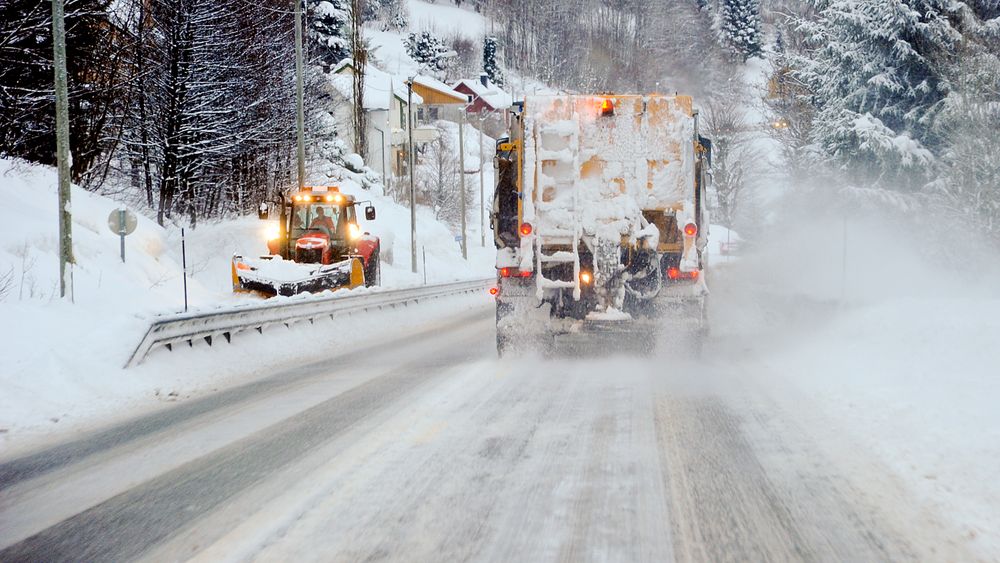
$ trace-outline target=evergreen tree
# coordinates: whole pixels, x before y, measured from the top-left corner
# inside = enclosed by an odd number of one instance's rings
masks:
[[[404,29],[408,26],[408,17],[406,5],[404,0],[366,0],[362,8],[362,18],[364,22],[378,22],[380,28],[384,31],[394,30],[397,31]]]
[[[447,69],[448,58],[444,55],[451,53],[444,42],[429,31],[424,31],[419,33],[410,33],[404,42],[408,55],[426,71],[432,74],[436,74]]]
[[[719,15],[719,30],[722,42],[732,53],[744,62],[750,58],[760,56],[762,52],[762,41],[760,7],[760,0],[722,0]]]
[[[505,79],[503,73],[498,64],[497,59],[497,38],[488,36],[484,38],[483,55],[483,70],[494,84],[503,87]]]
[[[814,132],[816,140],[828,155],[839,161],[858,183],[919,187],[926,181],[933,158],[930,152],[939,142],[931,128],[934,114],[946,91],[934,62],[951,52],[958,36],[938,1],[928,0],[827,0],[816,21],[802,23],[799,28],[808,39],[809,53],[797,59],[798,75],[811,89],[817,110]]]
[[[350,9],[349,0],[307,0],[308,20],[309,24],[308,37],[313,47],[312,56],[324,65],[334,66],[344,59],[351,56],[350,31]]]

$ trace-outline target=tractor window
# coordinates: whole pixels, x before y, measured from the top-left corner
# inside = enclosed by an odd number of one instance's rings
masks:
[[[292,219],[292,238],[298,238],[310,230],[318,230],[333,238],[337,238],[342,218],[342,208],[333,204],[321,204],[318,203],[296,208],[293,212]]]

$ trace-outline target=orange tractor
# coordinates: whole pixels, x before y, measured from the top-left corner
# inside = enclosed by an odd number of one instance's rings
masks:
[[[365,220],[375,220],[375,207],[368,201],[357,201],[352,195],[341,193],[337,187],[307,187],[289,195],[284,195],[277,201],[278,221],[269,231],[267,244],[270,255],[255,259],[234,256],[232,262],[233,287],[235,292],[250,292],[271,296],[289,296],[301,293],[378,285],[380,281],[380,238],[363,231],[357,221],[357,207],[364,205]],[[261,204],[259,218],[269,220],[270,210],[267,204]]]

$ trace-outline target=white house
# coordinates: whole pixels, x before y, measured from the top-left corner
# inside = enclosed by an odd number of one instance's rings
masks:
[[[391,75],[369,64],[365,68],[364,98],[363,102],[367,118],[368,155],[364,155],[369,167],[380,172],[386,179],[390,175],[401,176],[406,174],[408,133],[407,128],[407,110],[408,90],[405,79]],[[345,132],[349,139],[353,139],[353,111],[354,67],[350,59],[346,59],[334,68],[329,78],[332,84],[348,103],[339,105],[336,112],[340,130]],[[413,129],[414,143],[419,145],[437,139],[438,129],[428,126],[418,126]],[[412,100],[415,107],[422,103],[424,99],[416,92],[412,92]]]

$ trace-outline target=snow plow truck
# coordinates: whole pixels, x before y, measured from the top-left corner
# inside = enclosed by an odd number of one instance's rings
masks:
[[[260,220],[269,220],[272,207],[277,207],[278,224],[270,224],[267,234],[268,255],[253,260],[237,255],[232,258],[232,278],[234,291],[256,293],[267,297],[295,295],[301,293],[378,285],[380,281],[380,238],[363,231],[358,223],[356,208],[364,205],[365,218],[370,221],[375,219],[375,208],[369,201],[358,201],[351,195],[342,193],[336,186],[324,187],[305,187],[291,194],[283,194],[270,206],[262,202],[259,213]]]
[[[497,284],[495,288],[498,354],[515,350],[550,347],[560,338],[589,340],[615,336],[651,347],[665,335],[660,331],[694,337],[692,346],[700,346],[700,335],[707,329],[705,273],[708,217],[704,202],[711,158],[711,141],[698,135],[698,116],[691,97],[655,95],[560,95],[527,97],[510,109],[508,136],[497,141],[495,190],[491,220],[497,252]]]

